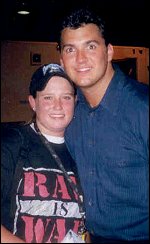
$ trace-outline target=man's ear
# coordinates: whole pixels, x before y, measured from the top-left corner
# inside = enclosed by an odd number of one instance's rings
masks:
[[[110,44],[109,43],[107,49],[108,47],[108,61],[112,61],[114,53],[114,49],[112,45]]]
[[[29,95],[28,98],[29,103],[32,110],[35,111],[35,100],[33,96],[31,95]]]

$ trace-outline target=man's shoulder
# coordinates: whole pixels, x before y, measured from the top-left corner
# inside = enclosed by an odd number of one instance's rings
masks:
[[[123,90],[126,95],[128,94],[130,96],[134,96],[141,99],[141,98],[145,100],[146,101],[149,96],[149,85],[131,77],[132,76],[127,75],[119,68],[115,66],[116,67],[115,72],[114,81],[117,80],[120,88],[121,87],[123,86],[124,89]]]
[[[140,122],[143,126],[143,122],[146,126],[148,120],[149,114],[149,86],[136,80],[130,78],[126,78],[126,80],[122,94],[121,100],[122,98],[122,103],[120,103],[120,111],[123,111],[124,116],[129,119],[130,118],[131,125],[133,122],[139,123],[139,118],[141,122]]]
[[[131,100],[132,101],[136,101],[134,102],[141,103],[147,105],[149,104],[149,85],[146,84],[134,79],[129,78],[131,77],[126,77],[126,81],[127,81],[125,88],[126,88],[125,90],[128,94],[128,95]],[[132,100],[131,98],[132,96]]]

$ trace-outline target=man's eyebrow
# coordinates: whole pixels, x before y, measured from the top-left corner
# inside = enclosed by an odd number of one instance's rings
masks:
[[[69,47],[74,47],[76,45],[71,44],[67,43],[69,44],[62,44],[62,48]]]
[[[99,44],[100,42],[94,39],[90,40],[89,40],[84,43],[84,44],[88,44],[93,43]],[[62,48],[69,47],[74,47],[77,45],[68,43],[66,44],[62,44]]]
[[[85,43],[87,44],[94,43],[99,44],[100,42],[94,39],[95,40],[90,40]]]

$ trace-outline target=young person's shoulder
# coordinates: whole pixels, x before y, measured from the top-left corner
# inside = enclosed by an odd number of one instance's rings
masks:
[[[21,146],[24,142],[24,138],[28,136],[29,138],[29,125],[20,124],[2,123],[1,126],[1,141],[2,145],[13,146]]]

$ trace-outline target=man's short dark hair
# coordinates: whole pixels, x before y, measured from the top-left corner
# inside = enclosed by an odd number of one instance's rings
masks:
[[[61,50],[61,34],[62,30],[63,30],[68,27],[68,28],[75,29],[79,28],[85,25],[86,24],[92,24],[90,23],[97,25],[101,34],[105,41],[105,44],[108,45],[109,43],[108,37],[108,33],[106,31],[106,26],[104,20],[97,15],[94,11],[90,10],[87,8],[81,8],[77,10],[75,10],[69,14],[71,15],[66,16],[62,21],[59,27],[58,47],[58,50]]]

